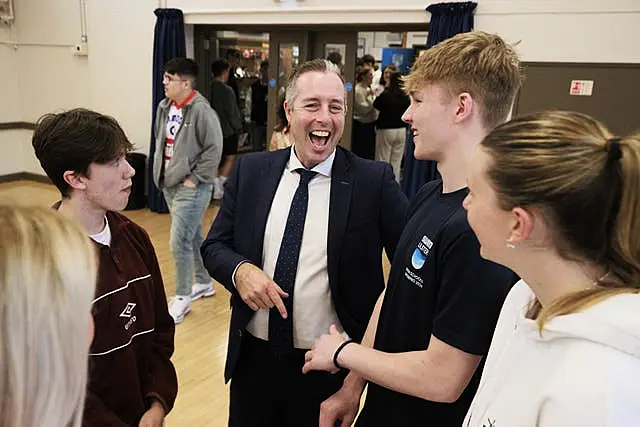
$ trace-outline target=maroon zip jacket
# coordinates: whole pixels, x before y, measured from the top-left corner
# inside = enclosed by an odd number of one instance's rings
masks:
[[[156,255],[149,237],[145,230],[121,214],[108,211],[106,215],[112,235],[110,246],[98,244],[100,261],[96,293],[92,308],[95,325],[95,337],[91,346],[89,361],[89,383],[83,425],[87,427],[111,427],[138,426],[140,419],[150,406],[153,400],[160,402],[167,413],[172,409],[178,389],[176,372],[170,359],[173,353],[175,324],[169,314],[164,287]]]

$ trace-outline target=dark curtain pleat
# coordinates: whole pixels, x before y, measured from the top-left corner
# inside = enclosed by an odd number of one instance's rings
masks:
[[[477,3],[471,2],[454,3],[443,3],[433,4],[427,7],[426,11],[432,13],[428,28],[427,49],[459,33],[472,31],[474,26],[474,13]],[[409,129],[405,146],[405,157],[402,181],[402,189],[410,201],[424,184],[435,179],[440,179],[437,170],[437,163],[433,161],[415,159],[413,137]]]
[[[154,35],[153,64],[152,88],[153,92],[152,99],[152,119],[149,156],[148,179],[148,204],[151,211],[162,213],[169,213],[168,207],[162,193],[156,186],[153,180],[154,160],[156,148],[154,133],[157,105],[165,98],[163,84],[164,64],[173,57],[186,57],[186,45],[183,12],[178,9],[157,9],[153,12],[157,16]]]

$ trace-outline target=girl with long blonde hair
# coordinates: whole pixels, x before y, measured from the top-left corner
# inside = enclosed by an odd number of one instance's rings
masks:
[[[86,388],[88,351],[93,332],[93,324],[90,313],[96,278],[96,250],[84,231],[77,225],[50,209],[30,207],[0,206],[0,427],[81,427]]]

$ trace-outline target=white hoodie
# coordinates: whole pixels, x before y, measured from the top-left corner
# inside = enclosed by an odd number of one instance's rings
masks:
[[[524,281],[520,281],[511,290],[502,309],[482,376],[481,383],[464,422],[463,427],[640,427],[640,294],[624,294],[611,297],[578,313],[555,317],[545,324],[541,338],[536,322],[524,317],[534,295]]]

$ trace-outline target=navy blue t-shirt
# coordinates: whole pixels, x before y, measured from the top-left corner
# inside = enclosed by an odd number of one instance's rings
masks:
[[[517,276],[506,268],[480,257],[479,243],[468,223],[462,203],[468,192],[466,188],[450,193],[442,194],[442,181],[437,180],[424,185],[410,206],[406,225],[397,246],[379,319],[374,348],[393,353],[426,350],[432,335],[451,346],[470,354],[485,355],[488,351],[499,313],[508,292],[517,280]],[[370,383],[365,404],[357,423],[357,427],[382,426],[406,427],[413,426],[460,427],[479,383],[481,372],[480,366],[457,402],[448,404],[428,401],[413,397]]]

